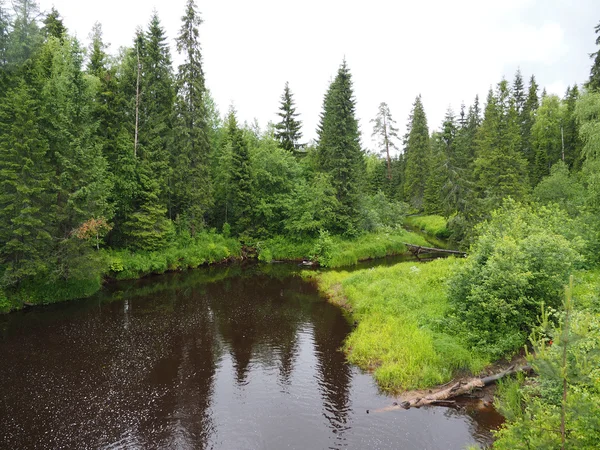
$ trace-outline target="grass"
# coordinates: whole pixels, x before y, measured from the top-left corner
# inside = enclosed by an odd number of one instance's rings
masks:
[[[195,238],[169,247],[161,251],[147,252],[132,252],[125,250],[109,251],[109,276],[120,280],[127,279],[137,279],[152,274],[161,274],[169,271],[193,269],[206,264],[211,264],[225,260],[232,257],[239,257],[241,253],[241,245],[237,239],[225,237],[215,233],[205,233]]]
[[[324,266],[334,268],[355,265],[360,261],[405,253],[407,249],[404,243],[427,246],[427,242],[423,237],[415,233],[401,229],[388,232],[371,233],[365,234],[353,239],[346,239],[336,236],[330,236],[303,240],[299,242],[280,236],[265,241],[259,244],[259,260],[263,261],[282,260],[299,260],[307,258],[317,260]]]
[[[395,392],[407,389],[426,388],[450,381],[458,370],[468,370],[475,373],[486,367],[488,361],[480,355],[473,354],[461,342],[460,336],[445,333],[441,323],[449,307],[447,296],[446,279],[464,260],[449,258],[437,260],[428,264],[402,263],[389,267],[363,270],[351,273],[343,272],[324,272],[316,276],[318,286],[333,302],[347,307],[358,322],[357,328],[351,333],[344,346],[349,361],[364,369],[374,370],[374,377],[382,389]]]
[[[432,236],[434,236],[440,239],[446,239],[450,236],[450,232],[447,227],[447,219],[438,215],[430,215],[426,216],[410,216],[405,218],[405,224],[419,229]]]

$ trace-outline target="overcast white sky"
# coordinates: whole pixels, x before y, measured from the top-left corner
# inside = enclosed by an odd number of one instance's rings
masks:
[[[289,81],[302,120],[305,139],[314,138],[325,91],[345,55],[353,77],[364,147],[372,148],[370,123],[381,101],[387,102],[402,133],[415,96],[421,93],[431,129],[438,128],[449,105],[457,112],[462,101],[469,105],[477,93],[484,100],[489,87],[504,76],[511,81],[518,66],[527,80],[532,73],[548,91],[562,96],[567,86],[587,80],[591,63],[588,54],[596,50],[594,28],[600,19],[600,0],[435,0],[393,1],[305,0],[299,1],[269,0],[197,0],[198,7],[204,19],[201,35],[207,84],[223,114],[233,101],[241,121],[258,120],[261,126],[274,121],[285,82]],[[87,36],[95,21],[102,23],[106,39],[114,53],[121,46],[130,45],[137,25],[146,27],[153,9],[157,10],[172,44],[178,32],[186,0],[105,0],[98,2],[75,0],[40,0],[41,9],[47,11],[54,5],[62,15],[69,30],[87,43]]]

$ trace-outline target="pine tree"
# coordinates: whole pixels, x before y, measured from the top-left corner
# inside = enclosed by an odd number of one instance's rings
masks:
[[[126,218],[123,225],[126,241],[130,246],[144,250],[157,250],[167,245],[173,234],[173,226],[166,216],[168,210],[171,178],[169,147],[172,143],[172,124],[174,96],[170,51],[158,15],[154,11],[147,32],[137,31],[134,49],[128,53],[125,63],[127,85],[125,92],[130,111],[135,114],[128,115],[133,124],[133,157],[135,161],[135,174],[137,178],[137,186],[131,185],[132,180],[125,173],[123,178],[128,182],[122,187],[135,196],[130,205],[124,204]],[[127,145],[122,148],[123,157],[131,158],[127,151],[131,147]]]
[[[535,153],[532,147],[531,140],[531,130],[535,121],[535,117],[539,104],[538,92],[539,88],[533,75],[532,74],[530,81],[527,99],[519,119],[520,126],[521,144],[520,149],[522,155],[526,159],[531,171],[535,163]]]
[[[361,181],[365,172],[364,155],[360,146],[360,135],[358,127],[358,122],[355,116],[356,103],[354,98],[352,78],[345,60],[344,60],[335,79],[331,84],[325,96],[318,132],[318,139],[317,152],[320,169],[330,175],[340,208],[336,213],[337,222],[335,231],[351,234],[356,233],[358,229],[358,204]]]
[[[39,100],[24,80],[20,80],[17,86],[8,92],[0,106],[0,240],[3,244],[0,248],[0,265],[5,266],[0,281],[0,287],[17,289],[21,280],[38,275],[48,269],[47,262],[52,242],[47,217],[54,198],[49,194],[51,185],[50,172],[47,159],[48,145],[39,128]]]
[[[579,171],[583,165],[582,144],[579,134],[579,124],[576,117],[575,112],[576,105],[579,98],[579,90],[577,85],[572,86],[567,89],[564,102],[562,123],[564,144],[565,162],[570,168]]]
[[[41,44],[41,32],[38,25],[37,20],[40,14],[39,7],[35,0],[14,0],[12,3],[14,10],[14,19],[11,32],[8,39],[7,57],[7,62],[10,67],[19,67],[32,56],[35,50]]]
[[[177,97],[175,108],[175,135],[173,165],[173,215],[183,217],[193,235],[204,226],[204,216],[212,204],[212,192],[209,174],[209,160],[210,146],[205,99],[206,91],[199,37],[199,28],[202,22],[200,15],[197,11],[194,0],[188,0],[185,14],[182,18],[183,23],[177,41],[177,49],[184,57],[184,61],[179,67],[176,83]]]
[[[43,120],[41,128],[49,144],[48,154],[52,163],[53,175],[53,190],[57,198],[52,219],[54,225],[53,236],[57,245],[54,252],[57,262],[55,266],[55,274],[66,280],[74,277],[86,277],[81,262],[91,250],[87,244],[74,236],[73,231],[91,219],[110,219],[111,211],[108,199],[111,186],[107,171],[107,165],[96,137],[98,123],[94,120],[92,106],[95,93],[93,86],[83,72],[83,50],[77,41],[66,36],[61,40],[51,35],[44,44],[40,64],[51,61],[47,79],[42,80]]]
[[[277,114],[281,117],[281,121],[275,125],[275,137],[280,143],[281,148],[290,151],[298,150],[300,140],[302,136],[301,130],[302,124],[297,118],[300,114],[296,113],[295,103],[288,82],[286,82],[281,99],[280,110]]]
[[[406,164],[405,169],[404,194],[406,200],[415,208],[420,210],[423,206],[423,198],[429,171],[428,160],[430,152],[429,132],[425,113],[420,94],[414,102],[412,111],[409,120],[405,151]]]
[[[587,88],[593,91],[596,90],[600,90],[600,48],[599,50],[589,56],[594,60],[592,67],[590,71],[590,78],[587,84]],[[597,36],[595,43],[600,47],[600,21],[594,29]]]
[[[394,141],[398,139],[398,130],[395,126],[395,121],[392,117],[388,105],[383,101],[379,106],[376,118],[370,121],[374,124],[372,136],[377,138],[381,149],[381,153],[385,155],[387,163],[387,176],[388,180],[392,180],[391,160],[390,149],[398,149]]]
[[[251,225],[252,191],[252,179],[248,146],[244,138],[242,130],[238,127],[235,111],[232,106],[229,112],[226,122],[226,130],[225,145],[230,155],[230,162],[229,173],[227,176],[228,183],[227,190],[227,221],[231,224],[231,228],[234,233],[239,235],[250,230]]]
[[[503,80],[498,84],[495,96],[490,88],[487,101],[484,118],[478,137],[479,142],[477,157],[475,163],[475,169],[480,195],[484,199],[482,214],[487,214],[499,204],[505,198],[509,196],[518,201],[523,200],[528,192],[527,165],[519,150],[520,146],[519,124],[513,99],[511,97],[507,81]]]
[[[46,17],[43,21],[44,27],[43,25],[42,31],[46,39],[52,37],[62,40],[67,34],[67,30],[59,13],[53,6],[50,13]]]

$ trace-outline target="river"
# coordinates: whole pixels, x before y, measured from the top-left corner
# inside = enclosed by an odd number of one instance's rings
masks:
[[[110,449],[150,448],[213,449],[463,449],[469,444],[488,445],[491,441],[490,430],[502,421],[496,412],[469,405],[458,408],[434,407],[378,413],[366,412],[389,405],[394,400],[379,393],[371,376],[348,364],[339,349],[353,326],[344,313],[321,298],[313,286],[293,274],[297,267],[285,265],[216,267],[111,284],[94,298],[27,310],[0,317],[0,448],[15,449],[97,448]]]

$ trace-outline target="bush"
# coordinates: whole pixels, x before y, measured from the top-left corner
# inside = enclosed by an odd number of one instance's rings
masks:
[[[583,261],[579,252],[583,243],[575,237],[569,238],[570,220],[560,209],[541,207],[535,210],[518,204],[508,199],[500,210],[493,213],[490,221],[483,224],[478,230],[479,236],[472,248],[466,264],[451,278],[449,295],[453,310],[454,325],[465,332],[470,346],[498,358],[515,351],[523,345],[536,321],[542,304],[556,308],[560,307],[562,290],[575,266]]]
[[[410,216],[405,219],[405,223],[410,226],[417,228],[432,236],[434,236],[440,239],[445,239],[449,238],[450,234],[448,227],[448,222],[444,217],[437,215],[431,215],[427,216]]]

